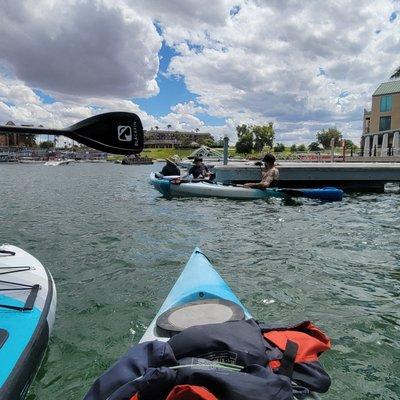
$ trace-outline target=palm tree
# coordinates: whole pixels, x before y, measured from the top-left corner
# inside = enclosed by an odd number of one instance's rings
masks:
[[[390,79],[395,79],[400,78],[400,65],[390,77]]]
[[[158,131],[159,130],[159,126],[155,126],[155,130]]]
[[[172,128],[172,125],[170,124],[168,124],[167,127],[168,130]]]

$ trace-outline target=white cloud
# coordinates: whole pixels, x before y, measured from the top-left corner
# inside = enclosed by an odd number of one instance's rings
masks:
[[[400,17],[390,21],[390,15],[400,8],[399,3],[388,0],[340,0],[332,2],[289,0],[285,1],[239,0],[188,1],[172,0],[98,0],[89,2],[76,0],[27,0],[23,2],[4,0],[0,6],[0,121],[11,119],[28,123],[32,121],[48,125],[65,126],[98,112],[116,110],[134,111],[140,115],[145,127],[172,125],[174,129],[202,129],[221,136],[228,133],[233,140],[235,126],[242,123],[255,124],[274,122],[278,141],[291,142],[313,141],[317,130],[335,125],[353,140],[357,140],[361,132],[363,108],[369,106],[372,92],[380,82],[385,80],[400,62],[397,55],[400,44]],[[169,74],[181,76],[190,91],[197,95],[197,101],[172,105],[170,113],[157,118],[140,110],[129,98],[156,95],[159,90],[155,79],[159,66],[158,52],[163,38],[177,53],[169,67]],[[208,126],[200,119],[203,112],[227,120],[223,127]],[[39,88],[53,95],[57,101],[46,105],[32,88]],[[159,27],[162,37],[158,34],[154,23]]]
[[[29,86],[43,89],[55,93],[87,97],[91,96],[114,97],[150,96],[159,92],[155,79],[158,69],[158,54],[161,44],[161,40],[150,18],[136,13],[125,14],[122,8],[107,6],[103,1],[83,1],[75,0],[61,1],[39,0],[27,0],[20,2],[5,0],[0,4],[0,58],[18,78],[26,82]]]
[[[390,1],[373,2],[367,1],[357,2],[344,0],[322,6],[318,1],[304,2],[297,1],[285,2],[243,2],[238,14],[226,21],[224,25],[212,24],[207,25],[207,36],[191,35],[202,39],[188,44],[186,37],[181,37],[181,45],[185,50],[173,59],[170,66],[170,73],[183,76],[189,89],[199,95],[199,100],[208,107],[210,113],[239,120],[238,114],[253,119],[257,116],[265,122],[276,121],[277,128],[284,127],[291,122],[302,122],[314,136],[318,126],[328,123],[342,126],[354,136],[353,131],[358,128],[360,135],[363,106],[368,106],[372,92],[380,81],[385,80],[398,63],[399,21],[389,22],[389,17],[397,4]],[[326,75],[318,75],[321,67],[326,71]],[[379,26],[380,34],[375,33]],[[343,98],[343,92],[349,93]]]
[[[196,105],[194,101],[190,101],[186,103],[179,103],[171,107],[171,110],[176,113],[181,114],[195,114],[204,112],[203,108]]]

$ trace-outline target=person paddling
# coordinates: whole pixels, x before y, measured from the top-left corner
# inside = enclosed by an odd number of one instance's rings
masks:
[[[189,173],[189,175],[192,175],[194,179],[207,179],[210,177],[210,173],[208,169],[203,163],[203,159],[199,157],[195,157],[193,163],[194,165],[190,168]]]
[[[276,160],[273,154],[268,154],[264,156],[263,160],[265,167],[262,171],[262,178],[260,182],[256,183],[247,183],[242,186],[248,188],[266,188],[274,186],[279,177],[279,173],[278,169],[275,165]]]

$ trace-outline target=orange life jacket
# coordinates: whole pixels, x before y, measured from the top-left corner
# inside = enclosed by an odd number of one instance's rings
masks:
[[[294,362],[297,363],[318,361],[319,355],[325,351],[329,350],[331,347],[330,339],[317,327],[309,321],[304,322],[299,330],[290,329],[286,330],[273,330],[263,333],[264,338],[278,347],[281,351],[285,351],[288,341],[294,342],[298,346]],[[273,369],[279,368],[280,364],[280,360],[269,360],[269,366]]]
[[[167,400],[219,400],[205,388],[200,386],[188,385],[176,385],[171,391],[168,395]],[[138,393],[137,393],[129,400],[140,400]]]

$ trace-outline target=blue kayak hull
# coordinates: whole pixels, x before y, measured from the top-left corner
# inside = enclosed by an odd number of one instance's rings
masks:
[[[341,201],[343,196],[343,191],[339,189],[330,187],[324,188],[304,188],[299,189],[281,188],[276,188],[258,189],[219,184],[210,182],[189,182],[177,184],[165,178],[157,178],[152,173],[150,177],[150,182],[156,190],[160,192],[165,198],[182,197],[215,197],[242,200],[250,200],[273,197],[282,198],[294,198],[298,197],[316,199],[326,201]]]
[[[175,307],[195,301],[214,299],[228,300],[238,305],[243,311],[246,319],[251,318],[251,314],[244,306],[233,292],[228,285],[213,267],[207,257],[201,252],[199,248],[195,248],[189,260],[175,284],[169,293],[163,304],[142,338],[140,342],[151,340],[160,340],[165,341],[169,339],[169,336],[162,337],[157,329],[156,324],[157,319],[162,313]]]

